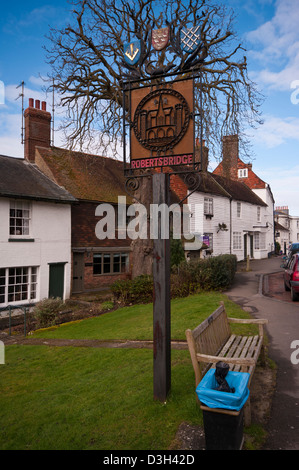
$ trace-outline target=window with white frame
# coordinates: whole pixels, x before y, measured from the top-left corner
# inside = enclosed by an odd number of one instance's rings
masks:
[[[259,205],[257,208],[257,221],[260,222],[261,220],[261,208]]]
[[[242,248],[242,239],[241,232],[233,232],[233,248],[234,250],[238,250]]]
[[[30,203],[26,201],[17,200],[13,201],[10,201],[10,207],[9,228],[9,232],[10,236],[28,236],[30,229],[30,214],[31,212]]]
[[[237,218],[240,218],[241,216],[241,202],[237,202]]]
[[[238,172],[238,178],[247,178],[248,176],[248,169],[246,168],[242,168],[244,169],[239,169]]]
[[[299,228],[299,220],[297,220],[297,228]]]
[[[12,268],[0,268],[0,304],[8,304],[18,302],[27,302],[36,300],[37,292],[37,267],[14,267]]]
[[[254,249],[257,250],[262,250],[266,248],[266,234],[262,232],[255,232],[254,235]]]
[[[213,215],[213,198],[204,197],[204,215]]]

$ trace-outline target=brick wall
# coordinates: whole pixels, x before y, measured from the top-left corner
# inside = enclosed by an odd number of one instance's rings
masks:
[[[111,252],[118,251],[129,251],[131,243],[131,239],[118,239],[112,240],[110,239],[100,240],[96,237],[95,232],[96,223],[101,219],[95,216],[96,207],[99,206],[97,202],[80,201],[79,203],[72,206],[72,249],[80,248],[84,250],[84,271],[83,275],[84,281],[84,290],[95,290],[110,286],[117,280],[130,278],[130,268],[128,273],[107,274],[95,275],[93,272],[93,252],[108,251],[111,247]],[[129,263],[129,269],[131,266],[131,259]]]
[[[107,274],[95,275],[93,273],[93,266],[91,266],[92,260],[92,254],[86,253],[84,255],[84,290],[93,290],[100,289],[104,287],[108,287],[112,284],[118,280],[121,280],[130,278],[130,273]]]
[[[170,189],[175,192],[175,193],[179,199],[180,200],[187,196],[188,187],[187,186],[179,175],[174,175],[171,177],[170,184]]]
[[[100,217],[95,216],[96,207],[100,204],[96,202],[80,201],[79,203],[72,206],[72,247],[129,247],[131,243],[131,239],[108,239],[100,240],[96,237],[95,230],[96,225],[100,218]],[[115,236],[117,238],[117,230]]]

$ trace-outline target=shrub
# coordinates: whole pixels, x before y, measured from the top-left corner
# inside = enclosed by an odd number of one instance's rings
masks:
[[[46,298],[41,301],[37,303],[33,310],[33,314],[39,328],[43,328],[55,325],[57,320],[58,313],[63,305],[63,301],[59,298]]]
[[[121,280],[114,283],[111,287],[111,289],[116,300],[117,301],[124,305],[128,305],[138,303],[147,303],[152,301],[153,297],[153,277],[148,275],[142,275],[130,280]]]
[[[179,265],[178,272],[171,274],[171,298],[184,297],[193,294],[201,290],[222,290],[227,288],[232,284],[237,267],[237,259],[235,255],[220,255],[220,256],[197,260],[183,262]],[[153,298],[153,276],[143,275],[131,280],[124,280],[115,282],[111,288],[115,298],[119,302],[124,305],[128,305],[138,303],[145,303],[152,302]]]
[[[281,244],[280,246],[279,242],[275,241],[275,254],[279,254],[281,249]]]
[[[221,256],[211,257],[205,259],[195,260],[188,262],[181,263],[178,275],[182,282],[188,282],[197,286],[197,289],[206,290],[221,290],[227,288],[232,284],[237,267],[237,259],[235,255],[219,255]],[[192,284],[191,287],[193,289]]]
[[[170,263],[171,267],[177,267],[184,259],[185,261],[185,255],[183,245],[181,239],[174,239],[172,235],[170,241]]]

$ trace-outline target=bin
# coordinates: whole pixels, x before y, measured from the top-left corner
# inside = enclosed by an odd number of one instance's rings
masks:
[[[201,403],[201,408],[203,412],[203,416],[206,446],[206,450],[238,450],[242,448],[243,442],[244,410],[244,406],[249,396],[248,382],[250,377],[249,373],[229,371],[226,377],[227,382],[231,388],[235,389],[234,393],[219,391],[217,389],[217,382],[215,376],[215,369],[210,369],[206,374],[196,389],[197,395]]]

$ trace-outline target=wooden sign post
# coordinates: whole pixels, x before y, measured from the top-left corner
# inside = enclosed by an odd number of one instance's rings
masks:
[[[170,176],[176,174],[192,175],[198,171],[198,165],[195,159],[195,148],[194,77],[192,72],[188,78],[177,78],[170,82],[161,76],[159,81],[155,76],[155,82],[150,85],[140,86],[135,79],[126,85],[123,96],[124,160],[124,173],[126,177],[126,188],[129,195],[139,187],[138,178],[152,176],[153,202],[154,207],[169,207],[170,185]],[[165,402],[171,388],[171,326],[170,257],[169,211],[165,212],[158,210],[158,216],[154,221],[156,234],[153,240],[153,281],[154,285],[153,300],[153,389],[154,399]],[[126,162],[126,116],[129,123],[129,145],[130,161]],[[127,55],[132,53],[137,46],[132,44]],[[162,225],[167,223],[168,230]]]
[[[163,219],[160,214],[158,221],[159,225],[158,230],[158,238],[154,239],[153,262],[154,294],[153,321],[153,339],[154,343],[153,360],[153,371],[154,377],[153,381],[154,393],[154,398],[161,401],[165,401],[171,386],[171,350],[170,327],[170,240],[169,236],[162,240],[161,234]],[[165,173],[157,173],[152,176],[153,180],[153,203],[159,206],[162,204],[168,204],[169,192],[169,174]]]

